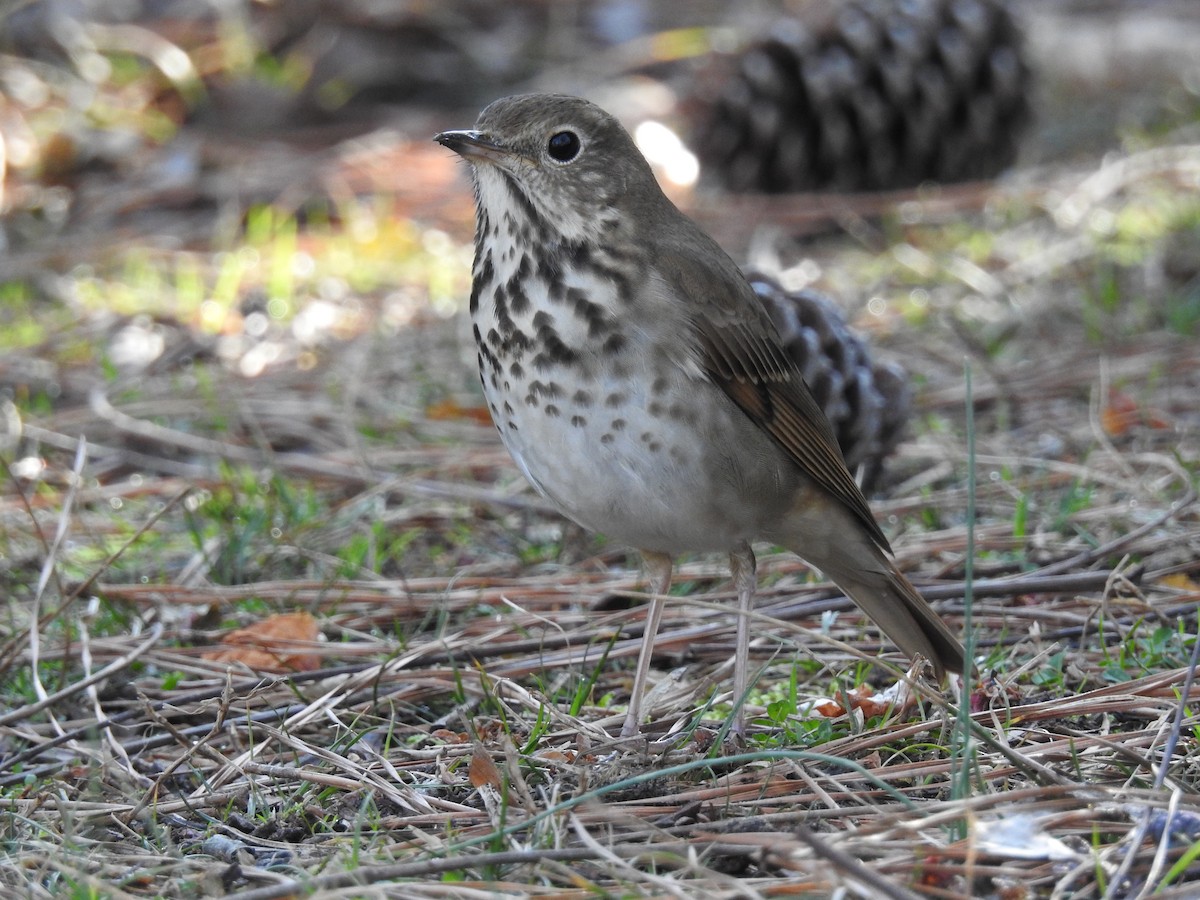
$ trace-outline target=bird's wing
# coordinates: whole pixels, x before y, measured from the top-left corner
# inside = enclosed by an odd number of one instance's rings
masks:
[[[816,485],[845,503],[883,549],[891,550],[855,480],[844,463],[831,426],[794,363],[786,353],[773,323],[754,291],[733,262],[713,245],[717,253],[700,257],[669,252],[658,257],[654,264],[670,288],[686,299],[686,310],[692,326],[696,360],[704,372],[753,422],[773,437]]]

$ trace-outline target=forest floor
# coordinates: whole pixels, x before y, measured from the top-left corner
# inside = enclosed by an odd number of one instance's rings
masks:
[[[740,254],[834,295],[880,357],[901,363],[915,386],[915,413],[872,503],[905,571],[957,631],[968,627],[978,673],[946,690],[913,680],[857,609],[794,556],[762,548],[747,737],[727,740],[735,617],[724,559],[683,558],[659,638],[643,736],[618,740],[646,610],[638,555],[566,524],[523,481],[486,417],[462,314],[469,288],[472,204],[464,169],[416,127],[321,146],[184,133],[172,144],[139,143],[120,166],[9,185],[8,250],[0,262],[0,719],[0,881],[12,897],[599,896],[1120,897],[1197,897],[1200,881],[1200,688],[1193,683],[1200,627],[1200,150],[1194,118],[1099,155],[1021,168],[992,183],[853,197],[726,198],[686,194],[680,203]],[[199,159],[196,177],[181,185],[166,174]]]

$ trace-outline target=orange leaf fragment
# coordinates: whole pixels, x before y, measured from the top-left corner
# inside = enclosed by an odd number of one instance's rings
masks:
[[[320,656],[310,650],[319,637],[317,620],[308,611],[274,615],[257,623],[231,632],[222,639],[221,648],[203,653],[203,658],[212,661],[240,664],[256,671],[277,673],[286,672],[313,671],[320,666]]]
[[[813,708],[815,712],[825,717],[833,718],[845,714],[845,707],[832,699],[824,699],[816,703]]]
[[[568,765],[574,763],[578,755],[577,753],[568,751],[568,752],[552,749],[536,752],[534,755],[537,759],[548,762]]]
[[[827,698],[816,701],[813,708],[819,714],[828,717],[836,717],[847,713],[847,704],[850,709],[860,710],[865,717],[881,716],[889,710],[901,711],[908,708],[913,702],[912,694],[903,682],[899,682],[884,690],[876,692],[870,686],[865,685],[840,693],[837,698]]]
[[[489,754],[484,750],[482,746],[476,745],[471,756],[468,769],[468,777],[471,784],[478,789],[486,785],[498,790],[502,789],[502,780],[499,770]]]
[[[453,399],[447,399],[428,405],[425,410],[426,415],[430,420],[439,421],[467,420],[486,425],[492,424],[490,412],[486,407],[480,406],[465,407],[459,404]]]
[[[1163,576],[1160,580],[1163,585],[1187,592],[1200,592],[1200,584],[1186,572],[1177,572]]]
[[[1140,413],[1136,402],[1128,395],[1115,388],[1109,388],[1107,401],[1100,412],[1101,424],[1106,434],[1115,437],[1124,435],[1140,421]]]
[[[1140,406],[1134,398],[1117,388],[1110,388],[1106,402],[1100,411],[1101,425],[1106,434],[1112,437],[1121,437],[1138,427],[1160,430],[1168,429],[1172,426],[1163,413],[1157,410]]]

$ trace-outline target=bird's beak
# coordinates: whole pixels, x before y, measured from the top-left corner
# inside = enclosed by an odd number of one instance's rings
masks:
[[[471,130],[444,131],[433,137],[435,141],[457,153],[468,161],[482,161],[501,163],[511,160],[513,156],[512,151],[494,142],[483,132]]]

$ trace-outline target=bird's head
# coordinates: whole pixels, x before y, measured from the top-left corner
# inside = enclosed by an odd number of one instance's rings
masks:
[[[492,227],[532,227],[531,239],[585,242],[612,238],[621,230],[636,227],[640,205],[665,201],[650,167],[632,139],[615,118],[591,102],[568,95],[530,94],[503,98],[485,107],[473,129],[443,132],[434,139],[463,157],[474,169],[477,205],[482,225],[485,219]]]

